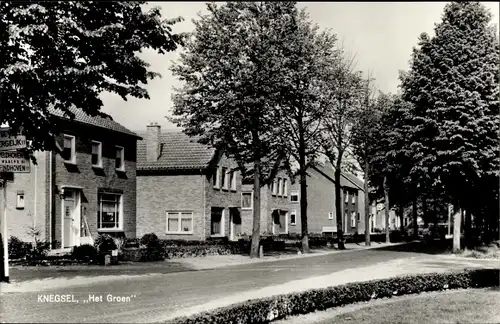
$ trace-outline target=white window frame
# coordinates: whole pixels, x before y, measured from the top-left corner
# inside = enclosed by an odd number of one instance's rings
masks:
[[[230,179],[229,175],[230,171],[230,169],[226,167],[222,167],[221,169],[223,174],[222,175],[222,189],[227,190],[228,190],[230,185],[229,183]],[[224,171],[225,169],[225,173]]]
[[[231,170],[230,174],[231,190],[236,191],[237,189],[236,175],[236,171],[235,170]]]
[[[97,141],[93,140],[92,141],[92,148],[91,155],[93,155],[93,150],[94,144],[98,144],[98,163],[96,164],[92,164],[93,167],[102,168],[102,142]]]
[[[328,214],[328,218],[329,220],[333,220],[335,218],[333,217],[334,213],[333,212],[329,212]]]
[[[116,170],[121,171],[125,171],[125,165],[124,152],[124,148],[125,147],[116,145],[115,148],[115,160],[116,158],[116,154],[118,149],[121,149],[121,165],[118,169],[117,167]]]
[[[220,234],[210,234],[211,237],[224,237],[225,235],[225,223],[226,209],[224,208],[222,209],[220,225],[221,231],[220,229]],[[212,226],[211,222],[213,221],[210,218],[210,226]],[[211,229],[210,230],[211,232]]]
[[[101,217],[100,221],[98,216],[97,218],[97,227],[99,232],[123,230],[123,221],[124,216],[123,211],[123,194],[104,192],[99,192],[98,195],[98,214],[99,216],[99,212],[101,213]],[[115,208],[115,211],[118,212],[118,227],[109,228],[103,228],[102,225],[102,204],[101,195],[111,195],[118,196],[118,208]]]
[[[275,196],[277,195],[277,187],[278,183],[276,179],[274,180],[273,180],[271,188],[272,195]]]
[[[214,177],[216,177],[216,182],[213,186],[214,188],[219,189],[220,187],[220,182],[221,178],[220,174],[221,172],[219,167],[217,167],[215,171]]]
[[[72,164],[76,164],[76,137],[72,135],[64,134],[63,135],[63,151],[64,153],[65,143],[66,141],[64,140],[69,139],[71,142],[71,154],[69,159],[66,159],[63,157],[64,162],[67,163]]]
[[[355,228],[356,227],[357,217],[356,212],[354,211],[352,211],[350,217],[351,215],[351,228]]]
[[[282,178],[278,178],[278,196],[282,196],[283,192],[282,191],[283,187],[282,186],[283,180]]]
[[[299,203],[300,201],[299,193],[298,190],[292,190],[290,194],[290,202],[293,203]],[[292,197],[295,196],[297,197],[297,201],[292,201]]]
[[[25,207],[25,196],[24,191],[18,191],[16,195],[16,209],[24,209]]]
[[[283,178],[283,196],[286,197],[287,197],[288,183],[287,179]]]
[[[187,235],[192,235],[194,232],[194,216],[193,211],[166,211],[165,217],[166,223],[165,232],[166,234]],[[191,214],[191,231],[182,231],[182,214]],[[178,226],[178,230],[176,231],[169,231],[168,228],[168,223],[169,215],[176,215],[177,213]]]
[[[290,224],[292,225],[296,225],[297,212],[296,210],[292,210],[290,213]],[[294,216],[294,220],[296,221],[292,222],[292,215]]]
[[[241,193],[241,209],[244,210],[253,210],[253,190],[252,192],[248,191]],[[250,194],[250,207],[244,207],[243,204],[243,195],[245,194]]]
[[[353,194],[352,197],[351,201],[353,205],[354,204],[356,203],[356,199],[357,195],[355,194]]]
[[[345,195],[344,199],[345,203],[348,203],[349,199],[349,196],[347,191],[344,191],[344,197]]]

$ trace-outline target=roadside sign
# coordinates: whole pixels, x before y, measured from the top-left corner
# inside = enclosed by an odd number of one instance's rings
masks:
[[[9,131],[9,128],[0,128],[0,151],[8,151],[26,148],[26,137],[23,135],[19,135],[11,136],[8,131]]]
[[[12,151],[6,152],[0,152],[0,172],[9,172],[30,173],[30,159],[26,158],[23,152]]]

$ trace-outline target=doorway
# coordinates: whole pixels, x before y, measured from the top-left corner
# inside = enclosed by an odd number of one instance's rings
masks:
[[[80,225],[81,221],[80,204],[80,196],[77,190],[64,189],[62,204],[63,218],[62,234],[63,248],[68,248],[72,247],[76,245],[80,245]]]

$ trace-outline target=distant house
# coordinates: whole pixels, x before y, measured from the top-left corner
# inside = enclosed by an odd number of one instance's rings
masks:
[[[138,163],[137,168],[137,234],[155,233],[158,237],[170,239],[203,240],[213,237],[226,237],[231,240],[236,240],[241,233],[251,235],[253,227],[253,184],[242,184],[242,178],[235,161],[229,158],[224,154],[197,142],[197,138],[191,138],[180,131],[162,131],[160,125],[152,124],[148,128],[143,141],[139,142],[137,150]],[[290,179],[280,172],[275,184],[261,189],[261,233],[281,233],[297,231],[299,205],[290,191]]]
[[[34,239],[28,232],[34,228],[40,232],[40,239],[50,241],[52,249],[63,249],[86,243],[92,243],[92,239],[101,233],[131,237],[136,237],[136,143],[139,138],[136,134],[109,118],[87,116],[82,110],[73,108],[74,120],[70,120],[59,110],[48,110],[59,127],[60,134],[56,137],[55,150],[34,153],[38,165],[31,164],[31,173],[15,173],[13,182],[8,184],[7,200],[8,212],[8,230],[10,235],[26,240]]]
[[[308,231],[314,233],[323,233],[328,234],[337,232],[337,220],[335,210],[335,183],[334,168],[327,164],[319,164],[309,168],[307,172],[309,176],[307,185],[308,203],[307,207]],[[340,182],[341,190],[343,230],[346,234],[364,233],[365,229],[364,222],[364,200],[363,181],[350,174],[342,172]]]
[[[385,211],[385,207],[383,203],[373,203],[370,207],[370,227],[372,232],[377,231],[384,231],[386,227]],[[401,227],[401,219],[394,209],[389,209],[389,230],[399,230]],[[405,213],[403,219],[403,227],[407,227],[412,225],[412,219],[411,214]]]

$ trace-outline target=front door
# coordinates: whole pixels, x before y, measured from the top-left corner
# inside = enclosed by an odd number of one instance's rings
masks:
[[[239,212],[238,208],[230,208],[230,216],[231,232],[230,239],[232,240],[236,240],[241,233],[241,216]]]
[[[273,234],[277,235],[278,234],[286,234],[287,232],[287,212],[282,210],[275,210],[272,215],[273,215]]]
[[[80,232],[80,217],[79,204],[78,200],[79,196],[77,192],[73,190],[64,190],[63,209],[63,238],[64,248],[68,248],[79,244]]]

